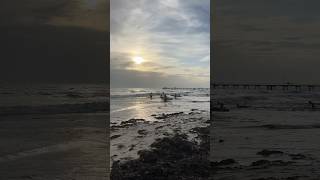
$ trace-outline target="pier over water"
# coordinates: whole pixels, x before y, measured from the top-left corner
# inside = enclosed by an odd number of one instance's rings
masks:
[[[320,85],[304,84],[247,84],[229,83],[212,83],[210,88],[217,89],[257,89],[276,90],[282,90],[286,91],[291,90],[298,90],[296,91],[304,90],[313,91],[317,89],[320,89]]]

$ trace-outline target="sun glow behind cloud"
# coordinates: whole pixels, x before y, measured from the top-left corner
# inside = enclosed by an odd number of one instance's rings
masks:
[[[209,80],[210,70],[209,65],[210,61],[209,57],[210,51],[210,18],[209,0],[201,0],[197,1],[191,0],[170,0],[160,1],[138,0],[133,2],[128,0],[111,0],[111,16],[110,20],[111,28],[111,38],[110,42],[111,48],[111,78],[113,71],[122,71],[124,75],[130,71],[135,71],[131,76],[138,76],[139,72],[146,74],[151,73],[156,73],[164,77],[169,77],[176,80],[177,86],[183,82],[187,83],[180,86],[209,86]],[[149,80],[144,81],[149,83]]]
[[[144,62],[144,59],[143,58],[139,56],[136,56],[131,59],[133,60],[135,64],[140,64]]]

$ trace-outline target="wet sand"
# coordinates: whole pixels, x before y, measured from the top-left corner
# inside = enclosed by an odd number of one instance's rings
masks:
[[[1,116],[0,125],[0,179],[94,179],[107,179],[109,170],[108,163],[109,157],[107,156],[109,147],[107,146],[106,137],[108,137],[106,130],[106,120],[109,118],[107,113],[81,113],[77,114],[65,114],[37,115]]]
[[[211,130],[211,162],[222,162],[220,161],[229,162],[224,165],[214,169],[213,179],[220,179],[279,179],[320,179],[320,146],[317,140],[320,136],[319,129],[320,111],[311,107],[308,103],[309,99],[316,102],[320,101],[318,92],[287,92],[277,91],[263,92],[253,91],[243,92],[232,91],[225,94],[216,94],[216,101],[224,102],[225,106],[230,112],[214,112],[213,123]],[[238,103],[246,106],[240,108],[235,105]]]
[[[164,118],[162,114],[158,115],[159,119],[155,121],[150,122],[143,119],[132,119],[125,121],[120,125],[111,125],[111,162],[120,161],[125,161],[134,159],[138,158],[138,152],[141,150],[145,150],[150,149],[150,145],[156,141],[156,139],[171,136],[177,133],[187,134],[190,141],[196,141],[196,132],[193,132],[192,129],[198,127],[204,127],[208,126],[209,115],[208,111],[193,110],[192,112],[188,113],[182,113],[184,112],[170,114],[166,114]]]
[[[209,135],[209,125],[210,123],[207,118],[206,126],[189,128],[188,131],[176,131],[156,139],[155,141],[151,143],[149,147],[138,151],[138,157],[124,160],[114,161],[112,166],[111,179],[119,180],[140,179],[148,179],[161,180],[174,179],[205,180],[210,178],[210,172],[209,150],[210,146]],[[193,121],[196,115],[186,115],[180,114],[170,118],[178,120],[183,117],[188,121]],[[171,127],[174,131],[175,127]]]

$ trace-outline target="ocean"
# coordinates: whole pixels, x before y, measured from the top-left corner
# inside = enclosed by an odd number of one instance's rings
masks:
[[[137,118],[144,119],[148,121],[153,121],[157,120],[151,115],[166,113],[176,113],[181,112],[188,113],[192,111],[192,109],[204,110],[208,111],[210,106],[210,88],[197,88],[175,89],[166,89],[144,88],[113,88],[110,93],[111,95],[110,111],[111,113],[111,124],[118,124],[122,122],[133,118]],[[160,94],[163,92],[168,95],[168,97],[173,99],[167,102],[163,102],[160,98]],[[153,94],[153,98],[151,100],[149,96],[151,92]],[[178,98],[174,99],[174,94],[178,94]]]
[[[0,115],[34,114],[50,114],[73,113],[85,113],[103,111],[108,111],[108,106],[107,102],[109,94],[108,86],[103,84],[28,84],[30,85],[22,84],[2,84],[0,87]]]
[[[235,179],[252,179],[253,176],[258,179],[268,177],[301,179],[319,179],[320,175],[320,146],[317,140],[320,135],[320,92],[317,90],[312,91],[306,90],[298,90],[292,89],[283,91],[282,89],[268,90],[262,88],[254,89],[214,89],[212,96],[212,105],[218,108],[217,102],[223,103],[225,108],[229,110],[224,112],[213,111],[213,125],[211,129],[211,160],[216,162],[227,159],[233,159],[236,163],[228,170],[218,170],[215,175],[215,179],[222,179],[226,178]],[[315,103],[313,108],[308,101]]]
[[[101,84],[0,84],[0,169],[2,170],[0,174],[0,179],[20,179],[26,176],[38,179],[105,179],[108,174],[107,153],[109,149],[108,142],[109,131],[105,128],[109,118],[109,108],[108,97],[109,91],[108,86]]]
[[[196,133],[192,130],[195,128],[208,126],[210,110],[210,88],[163,89],[143,88],[118,88],[116,89],[111,89],[111,114],[110,112],[111,120],[111,143],[110,152],[111,164],[115,161],[123,161],[138,158],[138,151],[150,149],[150,145],[160,138],[172,136],[176,134],[186,134],[190,140],[195,141],[197,140]],[[160,97],[160,93],[165,93],[170,100],[164,102]],[[149,96],[151,92],[153,95],[152,100]],[[177,97],[174,98],[175,93]]]

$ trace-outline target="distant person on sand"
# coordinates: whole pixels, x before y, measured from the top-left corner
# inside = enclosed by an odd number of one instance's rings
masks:
[[[313,101],[309,101],[307,102],[311,105],[312,109],[315,109],[315,103],[311,102]]]
[[[152,91],[149,95],[149,96],[151,100],[153,96]]]

